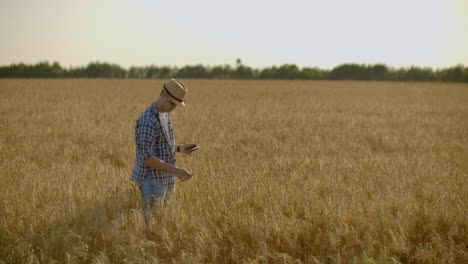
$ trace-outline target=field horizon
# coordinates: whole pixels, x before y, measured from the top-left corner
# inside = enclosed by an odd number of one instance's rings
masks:
[[[176,143],[197,143],[202,147],[191,155],[178,155],[177,165],[197,174],[186,182],[177,181],[174,195],[159,219],[152,238],[145,235],[139,190],[129,179],[134,163],[134,124],[139,115],[159,94],[162,80],[92,79],[0,79],[0,201],[0,263],[468,263],[468,83],[354,81],[218,80],[180,79],[189,87],[185,108],[177,108],[172,115]]]

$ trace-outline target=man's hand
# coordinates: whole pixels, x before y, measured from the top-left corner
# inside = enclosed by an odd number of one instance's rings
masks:
[[[191,154],[193,150],[191,150],[195,147],[197,147],[197,144],[184,144],[179,146],[179,152],[189,154]]]
[[[154,169],[159,171],[163,171],[174,175],[176,176],[183,181],[185,181],[191,178],[194,174],[192,174],[188,171],[187,170],[182,168],[178,168],[171,164],[166,163],[158,158],[154,156],[144,159],[143,163],[148,166]]]
[[[185,181],[189,180],[192,176],[192,174],[190,172],[183,168],[177,168],[174,174],[176,176],[180,179],[180,180]]]

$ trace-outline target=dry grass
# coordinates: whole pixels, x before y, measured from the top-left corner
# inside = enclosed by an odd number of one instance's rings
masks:
[[[177,184],[176,192],[153,238],[146,239],[140,205],[139,190],[128,180],[134,163],[134,121],[158,93],[159,80],[0,80],[0,263],[340,263],[468,263],[468,227],[468,85],[461,84],[425,83],[185,80],[190,88],[187,108],[176,110],[173,117],[177,143],[197,142],[203,148],[190,156],[180,156],[177,164],[197,174],[193,180]]]

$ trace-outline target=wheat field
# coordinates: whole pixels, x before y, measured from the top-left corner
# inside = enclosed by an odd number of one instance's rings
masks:
[[[158,96],[162,80],[71,80],[0,80],[0,263],[419,263],[468,263],[468,85],[440,83],[292,81],[183,80],[189,88],[187,107],[175,109],[172,116],[177,143],[198,143],[202,148],[189,156],[179,154],[177,165],[196,174],[190,181],[177,183],[176,192],[156,221],[153,237],[145,234],[139,190],[129,179],[134,161],[134,124],[138,116]]]

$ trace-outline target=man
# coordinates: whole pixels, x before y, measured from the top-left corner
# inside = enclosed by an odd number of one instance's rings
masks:
[[[136,157],[133,171],[130,180],[137,182],[141,193],[143,207],[144,211],[146,228],[149,228],[149,211],[154,210],[156,205],[159,201],[163,204],[174,189],[174,175],[184,182],[188,180],[193,176],[190,172],[183,168],[179,168],[175,166],[176,160],[176,152],[178,152],[190,154],[196,144],[175,144],[174,140],[174,136],[170,114],[177,106],[185,106],[183,99],[187,91],[186,85],[172,78],[169,82],[163,84],[163,88],[157,100],[150,105],[140,116],[136,122],[135,130],[136,148]]]

